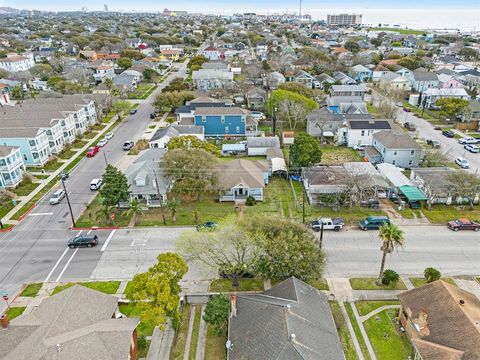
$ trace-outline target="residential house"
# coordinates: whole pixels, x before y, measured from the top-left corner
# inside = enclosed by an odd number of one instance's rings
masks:
[[[160,164],[167,150],[160,148],[150,148],[139,153],[136,159],[127,169],[125,173],[129,186],[129,190],[130,198],[139,200],[148,207],[159,207],[167,201],[167,193],[171,190],[172,182],[164,175],[164,171],[161,167]]]
[[[346,120],[343,127],[338,128],[337,135],[337,144],[352,147],[356,145],[372,145],[374,134],[383,131],[387,132],[391,130],[392,126],[389,120],[383,119],[367,119],[363,120]]]
[[[268,148],[266,151],[266,155],[267,159],[270,163],[270,167],[271,169],[272,175],[281,175],[286,176],[287,174],[287,168],[283,151],[279,148]]]
[[[230,65],[227,63],[219,61],[210,61],[205,63],[203,63],[201,68],[207,70],[221,70],[230,71]]]
[[[161,128],[157,129],[157,130],[149,141],[149,148],[166,148],[169,141],[173,138],[181,136],[193,136],[203,141],[204,139],[204,126],[184,125],[171,125],[166,128]]]
[[[180,51],[177,49],[165,49],[160,51],[160,59],[164,59],[174,61],[178,61],[180,58]]]
[[[366,82],[371,80],[373,75],[373,71],[369,69],[363,65],[359,64],[354,66],[350,68],[349,73],[350,77],[354,79],[355,81],[360,82]]]
[[[238,107],[197,107],[194,112],[194,125],[204,127],[204,133],[205,137],[217,137],[246,136],[250,135],[255,136],[257,133],[257,120],[251,117],[249,111]]]
[[[280,139],[276,136],[271,137],[247,137],[247,146],[248,156],[265,156],[268,149],[280,149]]]
[[[417,92],[422,93],[431,88],[438,88],[439,84],[438,75],[433,72],[423,71],[419,70],[415,70],[410,77],[410,81],[412,82],[412,88]]]
[[[228,89],[232,88],[234,83],[233,80],[234,75],[231,71],[225,70],[217,70],[201,69],[192,72],[192,79],[196,89],[205,91],[219,88],[224,89]]]
[[[263,110],[265,107],[266,98],[267,94],[265,90],[262,89],[257,87],[252,87],[254,88],[249,89],[246,94],[247,105],[250,109],[259,110]]]
[[[320,84],[317,80],[316,77],[302,70],[298,70],[293,76],[292,81],[301,84],[310,89],[319,88],[320,88]]]
[[[307,133],[313,136],[327,138],[333,138],[337,135],[339,127],[343,127],[346,120],[368,120],[372,117],[368,114],[348,114],[331,112],[325,106],[319,109],[314,111],[307,115]]]
[[[31,360],[52,359],[62,360],[73,359],[79,360],[100,359],[134,360],[138,358],[137,329],[140,320],[136,318],[115,318],[118,313],[118,298],[80,285],[75,285],[56,294],[46,298],[29,313],[25,313],[11,320],[0,333],[0,357],[4,360],[12,360],[27,359]]]
[[[359,98],[363,101],[365,97],[366,89],[366,88],[365,84],[361,84],[357,85],[332,85],[329,90],[329,93],[331,97],[355,97]]]
[[[472,121],[480,121],[480,101],[478,100],[471,100],[470,103],[470,108],[471,112],[470,119]]]
[[[94,51],[89,50],[79,51],[79,58],[82,58],[88,61],[94,61],[98,59],[97,55],[98,54]]]
[[[283,131],[282,134],[282,143],[285,145],[291,145],[294,143],[295,133],[292,131]]]
[[[222,202],[226,201],[243,202],[250,196],[259,201],[264,201],[264,187],[268,184],[271,173],[269,162],[266,160],[251,161],[242,159],[237,159],[225,163],[220,167],[218,183],[220,188],[224,190],[220,196],[219,201]]]
[[[332,195],[336,195],[340,199],[342,195],[348,192],[351,187],[351,183],[349,174],[342,165],[333,165],[331,166],[314,166],[307,168],[302,168],[301,176],[307,197],[310,204],[319,205],[330,205],[337,202],[337,198],[332,200]]]
[[[441,360],[445,359],[471,360],[480,359],[480,333],[479,329],[480,309],[480,299],[473,294],[441,280],[437,280],[418,288],[406,291],[398,295],[401,305],[399,313],[400,322],[415,349],[415,359],[437,359]]]
[[[381,156],[383,162],[391,164],[399,167],[406,168],[418,167],[419,164],[424,155],[422,147],[418,144],[407,134],[394,131],[381,131],[373,134],[373,140],[372,145],[378,152]]]
[[[32,54],[26,56],[15,54],[7,54],[7,56],[3,58],[0,58],[0,69],[10,72],[14,73],[18,72],[27,71],[35,65],[34,59]]]
[[[216,48],[212,46],[209,46],[202,51],[202,55],[209,59],[211,61],[221,60],[221,55],[220,51]]]
[[[112,83],[114,88],[125,92],[132,91],[137,87],[138,83],[138,78],[136,75],[132,75],[125,72],[123,72],[123,73],[119,75],[114,77]]]
[[[102,82],[107,78],[111,79],[115,77],[115,73],[113,65],[109,64],[105,64],[107,65],[100,65],[95,67],[93,76],[96,82]]]
[[[294,277],[292,277],[259,294],[235,294],[230,296],[231,309],[228,324],[228,337],[227,348],[229,360],[259,359],[322,360],[344,360],[345,358],[328,301],[327,296],[310,285]]]
[[[25,167],[21,152],[19,147],[9,146],[0,145],[0,189],[6,189],[4,188],[14,187],[20,183],[22,179],[23,172],[25,169]]]
[[[277,89],[280,85],[286,82],[286,79],[284,75],[278,72],[272,72],[267,75],[266,80],[266,87],[269,89],[273,90]]]
[[[468,100],[470,99],[470,97],[464,88],[443,88],[439,89],[435,88],[429,88],[423,93],[421,103],[421,107],[430,108],[434,105],[437,100],[443,98],[454,98]]]
[[[406,91],[410,90],[411,85],[410,80],[401,75],[393,72],[389,72],[380,77],[379,82],[379,86],[386,90],[395,92],[396,91]]]
[[[444,74],[438,74],[439,83],[439,87],[442,88],[463,88],[464,86],[461,82],[454,77],[450,75]]]
[[[324,89],[330,85],[334,84],[336,81],[334,78],[329,75],[325,73],[323,73],[317,76],[316,77],[317,82],[320,84],[320,89]]]
[[[185,105],[180,107],[175,110],[176,117],[179,124],[193,124],[193,120],[195,109],[198,107],[225,107],[233,105],[228,101],[220,100],[213,98],[204,96],[193,99],[192,101],[187,101]]]
[[[374,82],[378,82],[382,76],[383,76],[388,73],[390,73],[390,70],[387,68],[381,65],[378,65],[372,72],[372,81]]]
[[[336,82],[340,83],[342,85],[354,85],[358,83],[353,79],[347,75],[342,72],[333,72],[332,75]]]

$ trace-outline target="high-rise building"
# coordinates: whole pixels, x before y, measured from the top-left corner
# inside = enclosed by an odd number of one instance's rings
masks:
[[[107,4],[104,4],[104,11],[107,12],[109,11],[108,6]]]
[[[332,15],[327,15],[327,24],[330,26],[354,26],[361,25],[362,21],[362,15],[360,14],[334,14]]]

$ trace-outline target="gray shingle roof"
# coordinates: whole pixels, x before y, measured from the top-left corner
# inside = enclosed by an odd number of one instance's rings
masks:
[[[394,131],[380,131],[380,132],[373,134],[373,139],[381,143],[385,148],[390,149],[395,149],[420,150],[423,148],[413,140],[409,135],[402,133]]]
[[[15,146],[8,146],[0,145],[0,156],[7,156],[14,150],[19,148]]]
[[[194,115],[248,115],[250,112],[247,110],[237,107],[197,107],[195,110]]]
[[[237,295],[237,316],[229,318],[229,339],[232,344],[232,348],[229,352],[229,360],[259,359],[266,360],[310,360],[341,360],[345,359],[327,299],[325,295],[309,285],[293,277],[260,294],[252,295]]]
[[[374,129],[379,130],[377,129],[387,130],[391,129],[390,121],[386,120],[377,120],[371,119],[367,121],[361,120],[348,120],[347,122],[347,126],[351,129],[359,130],[368,129]]]
[[[275,137],[247,137],[247,147],[250,148],[254,148],[258,147],[262,148],[266,147],[267,148],[280,148],[280,143],[279,139],[276,135]]]
[[[250,188],[265,188],[263,173],[270,166],[267,160],[253,161],[240,159],[236,159],[228,162],[221,166],[219,173],[219,184],[222,189],[230,189],[240,183]]]
[[[413,75],[416,81],[434,81],[438,80],[438,78],[437,74],[433,72],[423,71],[413,71]]]
[[[162,138],[165,136],[173,137],[177,137],[183,135],[199,135],[204,133],[204,127],[200,126],[190,125],[172,125],[166,128],[159,128],[152,137],[150,141],[154,141]]]

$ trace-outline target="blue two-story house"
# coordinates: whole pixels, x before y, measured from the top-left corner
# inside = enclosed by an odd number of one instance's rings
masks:
[[[4,128],[0,127],[0,146],[12,146],[19,147],[24,161],[25,165],[30,166],[43,166],[48,161],[51,154],[49,145],[49,141],[46,130],[37,127],[27,128]]]
[[[19,147],[8,146],[4,146],[0,145],[0,189],[14,187],[20,183],[22,179],[23,172],[25,167],[21,153]]]
[[[257,133],[257,121],[251,117],[249,111],[238,107],[197,107],[194,112],[194,125],[204,127],[204,137],[226,137],[230,136],[234,137],[241,136],[249,136]]]

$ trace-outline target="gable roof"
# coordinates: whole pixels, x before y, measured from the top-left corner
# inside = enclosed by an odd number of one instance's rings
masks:
[[[391,125],[389,121],[388,120],[376,119],[370,119],[368,120],[347,120],[347,127],[353,130],[365,130],[369,129],[376,130],[389,130],[391,129]]]
[[[250,148],[276,148],[280,149],[280,142],[278,136],[273,136],[275,137],[247,137],[247,147]]]
[[[229,339],[233,346],[228,355],[229,360],[257,359],[270,360],[291,359],[339,360],[345,359],[326,296],[318,290],[296,278],[292,277],[262,293],[253,295],[237,295],[237,315],[229,318]]]
[[[462,360],[476,360],[480,358],[480,327],[478,323],[480,319],[480,301],[475,295],[443,281],[439,280],[418,288],[404,292],[398,296],[404,309],[410,314],[409,318],[414,322],[422,315],[422,323],[417,325],[419,329],[419,338],[433,345],[428,346],[429,351],[435,351],[439,354],[440,348],[432,349],[435,344],[445,347],[447,349],[441,354],[456,352],[453,350],[464,352]],[[447,357],[442,355],[442,357],[431,357],[439,360],[448,359],[455,359],[455,357]],[[425,343],[419,343],[420,346],[425,347]],[[459,303],[463,300],[463,306]]]
[[[268,170],[269,166],[268,161],[264,160],[253,161],[241,159],[235,159],[224,164],[220,167],[219,174],[219,185],[225,189],[230,189],[240,184],[250,188],[264,188],[265,186],[263,174],[264,171]]]
[[[413,73],[414,79],[417,81],[438,81],[438,77],[436,73],[432,72],[425,71],[421,71],[415,70]]]
[[[390,149],[395,149],[420,150],[423,148],[419,144],[414,141],[409,135],[402,133],[394,131],[381,131],[373,134],[373,138],[382,144],[385,148]]]

